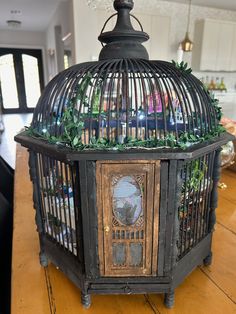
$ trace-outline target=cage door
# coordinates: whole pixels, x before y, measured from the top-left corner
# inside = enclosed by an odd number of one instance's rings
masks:
[[[155,276],[157,268],[158,232],[159,181],[160,166],[159,162],[138,161],[132,162],[121,162],[97,162],[97,177],[99,232],[99,248],[100,270],[101,275],[108,276]]]

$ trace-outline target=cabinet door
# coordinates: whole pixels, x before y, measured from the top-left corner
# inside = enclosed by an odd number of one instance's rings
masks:
[[[234,31],[232,43],[231,57],[230,62],[230,71],[236,71],[236,25],[234,25]]]
[[[164,16],[159,16],[147,14],[134,14],[140,21],[142,25],[145,32],[149,34],[150,38],[144,45],[148,51],[150,60],[164,60],[169,61],[169,50],[170,42],[169,44],[170,24],[170,17]],[[133,25],[135,29],[139,30],[141,28],[136,21],[132,20]]]
[[[169,51],[170,43],[169,39],[170,31],[170,17],[164,16],[152,16],[151,19],[151,26],[150,41],[151,45],[150,50],[150,59],[153,60],[164,60],[169,61]]]
[[[220,71],[229,71],[230,69],[232,45],[234,33],[234,25],[230,23],[219,23],[218,43],[217,60],[216,66],[215,70]]]
[[[149,162],[139,161],[126,163],[128,162],[97,162],[97,185],[98,215],[99,219],[98,223],[100,272],[102,276],[155,276],[157,269],[158,233],[159,198],[160,166],[160,162]]]
[[[201,60],[200,66],[200,70],[215,70],[217,61],[218,40],[220,25],[218,22],[212,21],[208,21],[208,20],[204,22],[204,26],[202,43]]]

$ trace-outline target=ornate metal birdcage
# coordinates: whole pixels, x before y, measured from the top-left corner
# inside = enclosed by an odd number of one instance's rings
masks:
[[[220,162],[219,157],[221,145],[229,140],[230,136],[220,126],[220,110],[216,102],[200,82],[183,63],[179,65],[161,61],[149,61],[147,52],[142,43],[149,38],[145,32],[133,30],[130,20],[130,11],[133,7],[133,0],[114,0],[114,7],[118,13],[117,23],[113,31],[100,33],[99,40],[105,45],[101,51],[99,61],[76,65],[58,74],[46,87],[35,110],[31,127],[15,139],[30,150],[30,171],[34,189],[34,202],[41,249],[40,255],[41,265],[46,266],[49,260],[63,271],[81,290],[83,304],[88,307],[90,303],[90,295],[94,293],[165,293],[165,304],[169,307],[173,306],[174,290],[195,267],[202,263],[209,264],[211,260],[211,244],[217,200],[217,186]]]

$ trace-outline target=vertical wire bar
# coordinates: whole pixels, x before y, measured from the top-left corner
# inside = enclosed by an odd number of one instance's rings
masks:
[[[190,216],[190,207],[189,209],[190,203],[190,188],[188,182],[192,174],[191,167],[192,163],[191,161],[187,163],[186,179],[187,195],[186,194],[187,199],[186,202],[187,208],[186,225],[185,238],[184,253],[189,247],[189,243],[187,246],[188,237],[189,239],[188,232]],[[190,166],[190,170],[189,168]]]
[[[47,201],[48,209],[47,217],[50,229],[49,228],[52,237],[55,239],[56,239],[55,231],[50,225],[51,217],[49,216],[53,216],[53,210],[51,207],[51,203],[52,203],[50,194],[51,194],[51,192],[49,189],[47,178],[47,177],[49,174],[49,169],[46,162],[46,156],[44,156],[40,155],[40,158],[41,168],[43,172],[43,179],[45,183],[44,185],[45,187],[45,192]],[[46,166],[46,170],[45,168]],[[50,191],[50,193],[48,192]]]
[[[205,222],[204,218],[205,208],[205,203],[208,186],[210,174],[209,175],[210,159],[211,154],[207,154],[204,159],[206,170],[205,168],[203,182],[204,182],[203,187],[202,199],[201,206],[201,222],[199,230],[199,237],[200,241],[204,236],[204,233],[203,233]]]
[[[119,136],[121,135],[122,131],[120,117],[120,94],[121,86],[122,68],[122,61],[120,61],[118,65],[117,63],[117,69],[118,73],[117,80],[116,99],[115,103],[116,117],[116,140],[119,144]]]
[[[128,84],[128,95],[130,104],[129,113],[128,125],[129,129],[129,135],[132,139],[133,137],[133,111],[134,111],[133,107],[134,107],[133,101],[134,90],[133,81],[133,77],[132,68],[131,70],[129,63],[130,65],[129,59],[127,60],[128,62],[129,75]]]
[[[79,204],[76,204],[75,194],[76,188],[75,189],[76,181],[76,180],[74,176],[73,169],[75,169],[75,165],[71,166],[69,166],[70,168],[70,172],[72,184],[73,197],[74,213],[75,232],[76,238],[76,254],[78,257],[79,243],[79,232],[78,228],[79,224]],[[76,167],[77,173],[77,177],[78,175],[78,170]],[[77,191],[77,198],[79,194]],[[78,187],[80,185],[77,185],[77,189]]]
[[[208,162],[207,179],[207,185],[205,194],[204,205],[204,221],[203,232],[203,236],[206,236],[207,234],[208,217],[208,213],[210,209],[209,207],[210,197],[210,192],[212,184],[212,178],[213,160],[213,155],[211,154],[209,154],[210,161]]]
[[[112,113],[113,95],[115,88],[114,89],[115,84],[116,70],[117,62],[113,67],[112,72],[110,73],[108,89],[109,90],[108,103],[108,107],[109,117],[108,116],[109,121],[108,124],[109,122],[108,128],[109,132],[109,136],[108,138],[109,140],[113,140],[114,139],[113,137],[112,126],[115,121],[114,121]]]
[[[213,186],[213,178],[214,172],[213,174],[214,168],[214,164],[217,152],[215,150],[211,155],[210,175],[210,178],[209,183],[207,196],[206,217],[205,233],[207,236],[208,232],[209,218],[211,208],[210,207],[211,198],[211,194]]]
[[[55,136],[56,136],[60,135],[60,131],[59,126],[61,127],[62,126],[57,124],[58,120],[58,117],[62,117],[63,108],[69,98],[69,93],[71,93],[71,86],[73,82],[73,80],[72,80],[76,73],[73,71],[70,72],[69,71],[67,76],[66,76],[62,86],[59,88],[60,92],[60,93],[57,97],[57,101],[55,102],[56,116],[55,133],[54,131]]]
[[[187,89],[189,93],[189,89],[188,87],[189,85],[188,80],[184,80],[183,77],[182,73],[178,77],[176,73],[177,73],[176,69],[170,70],[169,67],[166,62],[162,61],[160,61],[161,66],[167,69],[167,71],[170,71],[170,77],[173,78],[171,77],[175,78],[173,86],[178,85],[178,82],[182,82],[181,83],[181,84],[179,83],[179,87],[183,96],[183,100],[186,100],[185,105],[189,110],[190,111],[188,117],[189,128],[189,132],[193,130],[195,127],[193,119],[191,119],[193,115],[192,106],[192,100],[188,98]],[[192,127],[190,127],[190,119],[192,123]],[[188,114],[188,110],[186,110],[187,112]],[[181,81],[180,80],[181,78]]]
[[[155,125],[155,134],[156,132],[155,138],[157,138],[157,103],[158,99],[157,98],[158,96],[153,84],[152,80],[153,74],[151,67],[150,67],[148,62],[140,61],[140,62],[145,70],[144,75],[146,79],[147,86],[148,86],[147,90],[149,91],[149,95],[152,96],[152,99],[154,107]],[[147,99],[147,115],[148,117],[149,108],[151,101],[150,97],[149,99]],[[149,131],[149,127],[147,123],[148,132]],[[150,138],[149,134],[148,133],[148,138]],[[149,123],[149,117],[148,120],[147,122]],[[150,119],[151,120],[152,120],[151,118]],[[151,122],[153,121],[150,121]]]
[[[38,153],[36,154],[37,161],[36,170],[38,183],[39,193],[41,201],[40,203],[42,208],[43,216],[43,227],[45,231],[49,234],[48,229],[47,216],[45,204],[44,191],[44,185],[42,175],[42,171],[39,158],[40,158]]]
[[[71,236],[73,233],[72,223],[71,212],[71,208],[70,204],[69,195],[67,194],[68,207],[69,213],[69,224]],[[68,169],[67,170],[68,165],[64,164],[65,173],[66,185],[68,188],[69,184]],[[72,252],[75,256],[76,255],[75,250],[73,244],[72,246]]]
[[[203,199],[202,220],[201,237],[203,238],[206,234],[205,235],[206,217],[207,208],[208,206],[207,201],[209,190],[210,189],[211,189],[211,180],[212,173],[211,175],[212,169],[212,153],[209,153],[205,156],[207,156],[207,168],[205,174],[205,179],[204,192]]]
[[[129,92],[129,73],[128,64],[126,59],[124,59],[124,71],[123,84],[124,89],[123,89],[125,97],[125,105],[126,111],[125,109],[126,119],[126,139],[128,139],[129,135],[129,111],[130,107]]]
[[[184,165],[184,169],[183,170],[185,174],[184,183],[183,181],[182,190],[182,199],[181,204],[183,208],[183,215],[180,227],[181,233],[180,241],[181,243],[181,248],[180,253],[182,256],[184,249],[183,251],[183,246],[185,242],[184,241],[184,232],[186,221],[186,216],[184,215],[187,215],[186,206],[186,197],[187,187],[186,183],[187,173],[187,165]]]
[[[189,243],[190,241],[190,246],[191,248],[194,244],[194,237],[193,239],[194,233],[194,224],[196,217],[196,209],[195,198],[197,193],[196,192],[193,186],[192,191],[192,203],[191,207],[192,207],[190,220],[190,236]],[[191,165],[194,165],[194,162],[196,162],[200,160],[198,159],[191,162]],[[191,170],[192,172],[192,169]]]
[[[200,171],[203,171],[204,169],[204,173],[203,178],[202,178],[198,187],[198,191],[196,193],[195,207],[196,211],[195,217],[194,228],[194,237],[193,235],[194,240],[194,244],[195,246],[198,242],[198,232],[199,220],[201,216],[200,215],[200,210],[201,206],[200,202],[202,190],[202,184],[204,184],[203,182],[205,173],[204,166],[204,156],[203,156],[198,159],[199,161],[199,167]]]
[[[60,161],[52,160],[51,159],[52,165],[55,161],[55,167],[52,167],[52,168],[57,179],[57,186],[59,190],[58,193],[56,201],[56,210],[61,222],[62,237],[63,247],[66,248],[64,236],[64,232],[63,225],[66,224],[63,220],[63,214],[62,208],[61,201],[63,198],[63,180],[62,171],[61,173],[58,166],[59,162]],[[55,180],[54,182],[54,190],[55,188]],[[58,200],[60,202],[57,202],[57,198]],[[60,189],[61,187],[61,191],[60,193]],[[62,195],[60,194],[61,192],[62,194]],[[60,182],[61,179],[61,184]],[[59,212],[59,215],[58,214]]]
[[[165,87],[163,82],[165,74],[162,73],[157,65],[157,63],[153,61],[151,61],[153,67],[150,66],[150,70],[152,71],[156,88],[157,91],[160,97],[162,109],[162,121],[161,126],[162,124],[164,139],[167,135],[167,120],[166,106],[164,94],[165,94],[163,87]],[[159,129],[159,138],[161,138],[161,129]],[[156,129],[158,130],[158,126],[156,124]],[[158,119],[156,119],[156,123],[157,123]]]
[[[104,67],[103,74],[103,83],[102,87],[101,94],[104,95],[108,86],[107,85],[108,82],[110,78],[109,78],[111,73],[113,70],[114,65],[116,65],[119,61],[118,62],[117,60],[112,62],[106,63],[106,67]],[[110,124],[111,114],[111,110],[108,103],[107,113],[105,123],[106,130],[105,130],[107,134],[106,135],[108,140],[110,140]],[[99,117],[98,121],[99,133],[99,139],[100,137],[100,127],[102,123],[102,117],[101,113],[102,107],[102,101],[103,97],[101,97],[101,100],[99,106]],[[109,99],[109,101],[111,101],[110,97],[108,97]],[[103,125],[102,124],[102,129],[103,129]],[[102,131],[103,134],[103,130]]]
[[[203,237],[203,231],[202,233],[204,226],[204,217],[205,201],[206,193],[208,182],[209,163],[209,154],[208,154],[204,156],[204,162],[207,167],[204,172],[203,183],[203,187],[202,196],[201,194],[202,199],[200,205],[200,218],[201,218],[199,230],[199,239],[200,241]]]
[[[160,97],[162,105],[162,112],[163,120],[162,118],[163,130],[163,137],[166,138],[168,130],[167,123],[167,116],[165,98],[165,89],[164,81],[165,75],[157,65],[155,62],[152,62],[154,69],[155,67],[156,74],[157,72],[159,76],[155,79],[156,86],[158,87],[157,89],[160,95]],[[161,135],[160,133],[160,137],[161,139]],[[169,104],[169,101],[168,102]]]
[[[157,116],[158,112],[157,112],[159,101],[162,99],[160,95],[160,88],[158,88],[159,86],[158,78],[156,73],[151,66],[150,67],[148,62],[147,65],[149,70],[150,76],[151,77],[149,77],[152,94],[153,100],[154,109],[155,127],[155,137],[157,140],[158,136],[158,118]],[[161,107],[165,106],[165,102],[164,105],[162,101],[161,102]]]
[[[61,240],[60,238],[60,233],[57,240],[60,245],[63,245],[63,248],[65,248],[64,238],[63,229],[63,224],[61,214],[57,204],[57,195],[61,192],[57,190],[58,186],[55,184],[58,184],[58,180],[59,180],[58,174],[55,173],[55,164],[58,162],[54,160],[48,157],[47,156],[47,160],[49,165],[49,169],[51,170],[51,175],[52,173],[53,181],[49,180],[49,185],[51,190],[54,191],[53,194],[53,198],[52,202],[54,209],[54,217],[56,217],[56,220],[59,224],[59,228],[61,231]]]
[[[144,103],[145,121],[145,133],[144,138],[146,141],[147,137],[147,133],[148,133],[147,127],[148,119],[147,121],[148,109],[148,102],[147,91],[145,83],[145,68],[143,67],[141,67],[141,63],[134,59],[133,61],[135,64],[135,65],[137,68],[140,75],[140,92],[141,96],[143,96]],[[142,130],[142,125],[141,128]],[[142,138],[143,140],[143,135]],[[141,98],[142,100],[142,97]],[[141,122],[142,124],[142,121]]]
[[[205,155],[201,157],[201,171],[204,171],[203,176],[203,177],[200,182],[199,192],[198,201],[198,214],[197,216],[198,220],[197,220],[195,236],[197,243],[201,239],[200,228],[201,230],[202,218],[202,207],[203,197],[205,186],[205,176],[206,172],[205,165],[207,165],[206,161],[207,159],[207,155]]]
[[[131,79],[133,78],[134,93],[135,105],[136,124],[135,131],[135,136],[137,140],[138,138],[138,108],[139,110],[138,104],[138,100],[137,83],[138,77],[136,77],[136,72],[132,61],[130,59],[129,62],[129,66],[131,69],[132,76]]]
[[[67,227],[68,227],[67,219],[66,206],[65,197],[64,186],[64,182],[63,169],[61,160],[60,162],[59,162],[58,160],[57,165],[57,170],[59,174],[60,172],[61,178],[61,184],[62,196],[59,197],[62,198],[63,206],[64,221],[66,228],[65,227],[66,232],[67,246],[68,251],[69,249],[69,239]],[[66,184],[67,194],[69,191],[69,189],[67,185]],[[61,199],[60,202],[60,210],[62,213],[61,203]],[[61,216],[62,218],[62,214],[61,212]],[[64,235],[63,236],[64,238]]]

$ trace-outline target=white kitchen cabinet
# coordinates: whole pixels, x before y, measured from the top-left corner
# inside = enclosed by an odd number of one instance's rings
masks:
[[[231,70],[230,66],[231,62],[231,56],[232,46],[234,34],[234,29],[235,25],[232,23],[227,22],[226,22],[219,23],[220,27],[219,26],[218,40],[217,59],[216,66],[216,70],[219,71],[229,71]]]
[[[230,70],[232,71],[236,71],[236,25],[234,25],[234,31],[232,45],[231,53],[230,66]]]
[[[198,21],[195,26],[194,41],[194,46],[192,56],[192,68],[196,71],[232,71],[232,50],[234,43],[235,31],[235,23],[231,22],[224,21],[220,21],[205,19],[207,20]]]
[[[170,17],[164,16],[160,16],[145,14],[135,13],[135,15],[140,21],[142,25],[145,32],[149,34],[150,38],[144,45],[148,51],[150,60],[164,60],[169,61],[169,47],[170,43],[169,39],[170,29]],[[140,29],[138,23],[132,20],[134,28],[138,30]]]

